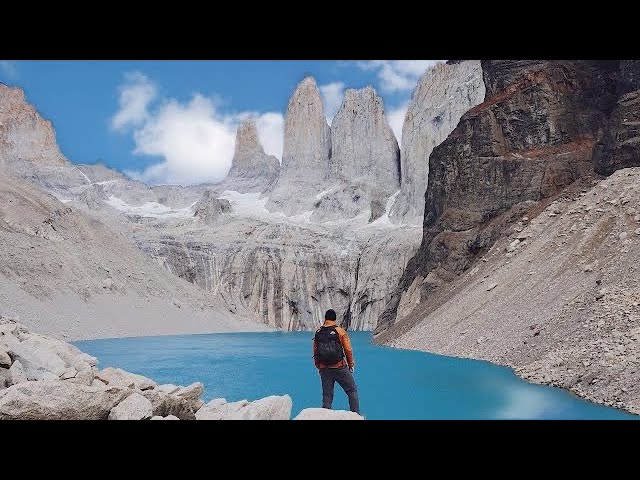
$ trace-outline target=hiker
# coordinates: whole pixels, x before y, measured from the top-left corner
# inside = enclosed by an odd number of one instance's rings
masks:
[[[332,309],[326,310],[324,323],[316,332],[313,339],[313,356],[315,365],[318,369],[322,385],[322,404],[323,408],[331,409],[334,393],[334,382],[338,383],[348,396],[350,410],[359,414],[359,402],[357,390],[353,375],[354,369],[354,361],[352,348],[347,332],[341,327],[336,325],[336,312]]]

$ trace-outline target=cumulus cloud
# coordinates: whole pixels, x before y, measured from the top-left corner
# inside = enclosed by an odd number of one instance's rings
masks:
[[[282,113],[278,112],[268,112],[260,115],[253,115],[256,119],[256,126],[258,131],[258,135],[264,149],[267,154],[276,156],[280,161],[282,157],[284,129],[284,117]]]
[[[148,108],[150,104],[155,98],[157,94],[157,88],[151,80],[140,72],[130,72],[125,75],[125,83],[119,87],[118,110],[111,120],[111,128],[117,130],[122,130],[131,126],[137,126],[145,122],[149,118]]]
[[[17,76],[17,67],[14,62],[13,62],[6,60],[0,60],[0,73],[9,78],[13,78]]]
[[[319,89],[322,97],[325,115],[330,126],[332,121],[332,120],[340,107],[342,103],[344,95],[345,85],[343,82],[333,82],[328,84],[319,86]]]
[[[399,144],[401,144],[402,136],[402,129],[404,121],[408,107],[408,103],[405,103],[393,109],[392,109],[386,114],[387,120],[397,139]]]
[[[391,93],[412,90],[420,76],[430,67],[438,63],[443,62],[443,60],[372,60],[357,62],[357,65],[363,70],[371,71],[372,70],[377,72],[378,79],[382,90]]]
[[[282,158],[284,119],[280,112],[242,112],[222,113],[216,101],[196,92],[188,102],[182,103],[174,99],[164,99],[154,108],[149,108],[157,93],[154,86],[153,95],[128,95],[129,100],[135,98],[135,108],[128,108],[130,103],[120,102],[121,108],[112,119],[112,125],[121,112],[128,111],[128,115],[122,115],[118,125],[130,126],[135,143],[134,154],[157,156],[162,159],[159,163],[149,166],[143,172],[126,171],[131,177],[151,184],[192,184],[221,181],[225,178],[231,165],[235,144],[236,130],[242,119],[249,115],[255,118],[259,136],[266,153]],[[153,85],[144,75],[138,74],[136,82],[131,82],[129,77],[119,92],[133,91],[126,86]],[[140,101],[141,97],[149,100]]]

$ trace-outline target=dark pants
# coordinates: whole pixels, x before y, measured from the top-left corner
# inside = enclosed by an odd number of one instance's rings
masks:
[[[348,396],[349,402],[350,410],[359,414],[359,402],[357,388],[352,374],[349,370],[347,366],[336,368],[321,368],[319,371],[322,383],[322,392],[323,408],[331,409],[334,395],[334,382],[338,383]]]

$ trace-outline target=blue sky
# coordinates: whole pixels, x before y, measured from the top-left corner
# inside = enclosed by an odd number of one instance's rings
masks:
[[[0,60],[0,82],[22,87],[28,99],[44,117],[53,121],[60,149],[71,162],[92,163],[99,161],[149,183],[193,183],[222,180],[229,169],[233,151],[235,130],[239,121],[246,115],[255,116],[266,152],[281,158],[283,118],[288,99],[296,84],[307,74],[313,75],[321,90],[329,122],[341,103],[344,89],[373,85],[384,100],[387,115],[394,131],[399,137],[406,106],[418,78],[434,61],[425,60],[379,61],[230,60],[186,61],[118,61],[52,60],[36,61]]]

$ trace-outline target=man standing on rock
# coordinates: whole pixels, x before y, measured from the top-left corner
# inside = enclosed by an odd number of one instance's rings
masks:
[[[324,324],[316,332],[313,339],[313,356],[315,365],[318,369],[322,384],[322,404],[323,408],[331,409],[334,393],[334,382],[338,383],[348,396],[350,410],[359,414],[359,402],[357,390],[353,375],[354,369],[354,363],[353,352],[347,332],[341,327],[336,325],[336,312],[330,308],[325,314]]]

